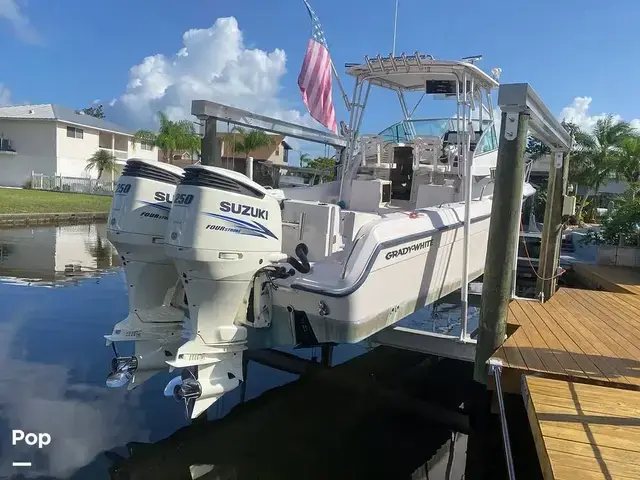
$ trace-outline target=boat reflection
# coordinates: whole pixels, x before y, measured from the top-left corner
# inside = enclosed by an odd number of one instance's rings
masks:
[[[225,480],[262,479],[392,478],[397,479],[461,478],[465,466],[466,435],[453,435],[448,429],[394,400],[394,395],[409,395],[413,398],[454,409],[463,401],[465,379],[470,379],[472,366],[463,362],[441,361],[414,353],[380,347],[320,374],[308,377],[268,390],[257,397],[237,405],[223,417],[210,421],[203,419],[179,429],[165,439],[152,443],[133,442],[105,453],[110,462],[109,474],[112,480],[152,479],[156,480],[207,479]],[[385,393],[392,384],[395,392],[390,396]],[[252,362],[250,372],[257,365]]]
[[[82,278],[95,277],[120,265],[117,252],[107,239],[106,232],[106,224],[96,224],[53,226],[39,226],[4,229],[0,230],[0,280],[4,283],[14,283],[48,287],[75,284]]]

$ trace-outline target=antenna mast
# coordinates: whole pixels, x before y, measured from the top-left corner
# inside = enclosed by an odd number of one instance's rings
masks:
[[[395,7],[394,26],[393,43],[392,56],[395,56],[396,41],[397,29],[398,6],[398,1],[400,0],[396,0],[395,3]]]

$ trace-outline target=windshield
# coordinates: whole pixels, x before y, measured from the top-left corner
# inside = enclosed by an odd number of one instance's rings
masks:
[[[384,141],[399,143],[404,142],[409,142],[413,136],[430,136],[443,137],[446,132],[451,131],[457,131],[457,120],[454,118],[442,118],[438,119],[423,119],[398,122],[379,133]],[[489,119],[482,121],[484,129],[480,129],[480,124],[478,119],[472,120],[474,130],[477,131],[483,130],[493,122]]]

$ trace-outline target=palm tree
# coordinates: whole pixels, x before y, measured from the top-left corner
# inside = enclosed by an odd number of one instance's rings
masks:
[[[623,179],[630,184],[640,182],[640,136],[634,135],[626,138],[622,141],[618,162],[617,171],[622,179]]]
[[[306,167],[312,160],[309,154],[304,153],[300,155],[300,157],[299,162],[301,167]]]
[[[116,168],[115,157],[109,152],[107,150],[99,149],[88,159],[85,169],[88,172],[93,169],[97,169],[98,173],[97,177],[99,180],[104,172],[113,172]]]
[[[193,155],[196,152],[200,152],[201,141],[192,122],[187,120],[173,121],[168,118],[166,114],[162,112],[158,112],[160,127],[157,133],[146,130],[139,130],[135,133],[133,141],[135,147],[135,142],[141,142],[150,144],[156,147],[163,152],[164,159],[169,163],[172,163],[175,152],[182,152],[186,151]]]
[[[633,130],[629,123],[622,121],[616,122],[611,114],[598,120],[591,134],[578,129],[575,133],[575,147],[570,164],[571,168],[571,174],[573,181],[583,185],[587,190],[580,203],[577,214],[579,221],[591,189],[597,195],[600,187],[616,170],[624,141],[633,134]]]
[[[234,151],[244,153],[247,160],[251,153],[264,147],[268,147],[275,146],[275,141],[272,136],[263,131],[257,130],[248,131],[242,128],[237,128],[236,131],[241,140],[236,140],[236,133],[228,134],[227,137],[232,143]]]

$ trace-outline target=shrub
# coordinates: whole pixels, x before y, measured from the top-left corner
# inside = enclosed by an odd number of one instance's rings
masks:
[[[634,247],[640,247],[640,200],[636,199],[629,199],[617,207],[611,215],[602,219],[601,232],[588,232],[583,241],[587,243],[631,246]]]
[[[32,180],[30,179],[24,182],[22,186],[23,189],[32,189]]]

